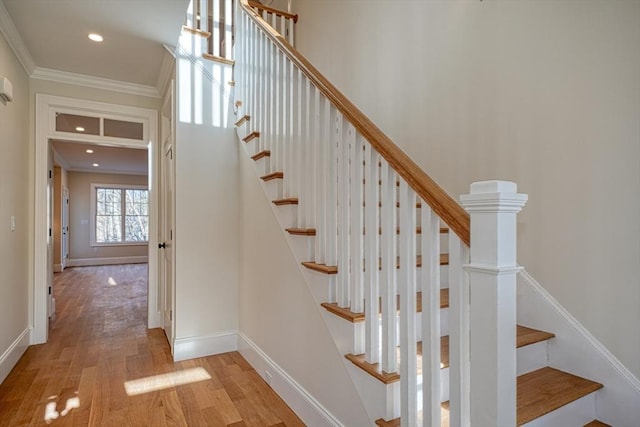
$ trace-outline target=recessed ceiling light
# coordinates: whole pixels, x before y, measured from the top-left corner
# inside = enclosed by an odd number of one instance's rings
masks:
[[[93,163],[93,167],[99,167],[99,164],[97,163]]]
[[[90,33],[88,36],[89,39],[96,42],[101,42],[103,41],[103,37],[99,34],[95,33]]]
[[[94,153],[95,152],[91,149],[87,149],[86,152],[87,153],[92,154],[90,153]]]
[[[79,126],[74,129],[79,132],[84,132],[85,130],[85,128],[80,126]]]

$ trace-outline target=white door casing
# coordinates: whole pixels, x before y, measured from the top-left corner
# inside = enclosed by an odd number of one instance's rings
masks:
[[[157,111],[148,109],[48,95],[36,94],[35,131],[35,169],[34,174],[35,186],[34,201],[35,213],[34,218],[33,281],[29,296],[29,315],[31,326],[30,344],[46,343],[48,331],[48,288],[51,282],[52,263],[48,255],[48,167],[50,160],[49,145],[51,139],[61,139],[73,142],[83,142],[131,148],[147,148],[149,158],[149,240],[148,315],[147,324],[149,328],[161,327],[161,310],[158,298],[158,250],[158,167]],[[106,117],[143,123],[143,140],[137,140],[61,132],[56,130],[55,112]]]
[[[175,105],[174,101],[175,81],[172,80],[163,104],[161,119],[161,135],[163,150],[163,155],[161,167],[161,196],[162,200],[161,213],[161,240],[164,247],[161,252],[160,258],[160,279],[162,283],[163,327],[173,354],[175,325],[175,270],[174,266],[175,254],[175,228],[174,224],[175,200],[174,150],[175,130]]]

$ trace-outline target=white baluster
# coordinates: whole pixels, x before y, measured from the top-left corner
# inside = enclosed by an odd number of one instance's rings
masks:
[[[213,0],[212,11],[212,26],[211,30],[212,44],[212,51],[211,53],[215,56],[221,56],[220,47],[220,20],[221,16],[220,11],[220,0]],[[208,16],[202,16],[200,20],[208,20]]]
[[[225,48],[224,57],[231,59],[233,56],[233,45],[232,41],[233,37],[232,32],[233,6],[233,0],[225,0],[225,29],[224,27],[225,35]]]
[[[349,152],[349,180],[351,189],[350,200],[350,260],[351,310],[355,312],[364,312],[363,276],[363,231],[364,227],[363,218],[363,179],[362,170],[363,154],[362,138],[357,133],[353,125],[349,124],[348,130]]]
[[[315,247],[315,258],[317,263],[322,264],[326,263],[326,251],[327,219],[329,209],[331,209],[331,201],[329,200],[328,189],[330,177],[326,174],[329,172],[329,153],[328,149],[331,144],[331,134],[326,126],[330,126],[331,114],[329,107],[329,103],[323,95],[318,94],[318,111],[319,115],[318,126],[318,133],[320,143],[318,147],[318,166],[322,179],[318,179],[318,215],[315,226],[316,230]]]
[[[305,168],[306,172],[305,183],[306,204],[302,206],[304,212],[306,228],[311,228],[315,227],[315,218],[316,186],[315,182],[316,178],[317,162],[317,158],[315,158],[316,144],[316,139],[314,134],[316,126],[315,120],[316,116],[315,109],[315,101],[316,89],[307,79],[306,92],[306,149]]]
[[[287,40],[291,45],[295,47],[295,23],[293,19],[288,19],[288,25]]]
[[[382,339],[382,351],[381,366],[383,371],[391,373],[398,371],[396,343],[397,339],[396,321],[397,275],[396,263],[397,253],[397,241],[396,236],[397,214],[396,203],[397,205],[396,175],[387,162],[383,160],[381,164],[380,178],[381,182],[381,226],[382,230],[381,243],[381,266],[382,270],[381,283]]]
[[[296,176],[297,190],[297,194],[299,201],[297,212],[298,222],[298,227],[305,228],[307,225],[305,221],[303,207],[308,195],[305,191],[305,182],[306,177],[305,162],[305,148],[308,141],[306,139],[306,129],[307,111],[306,107],[307,103],[306,98],[307,94],[306,87],[307,80],[301,71],[298,71],[298,131],[296,136],[298,149],[297,152],[297,171]]]
[[[346,129],[348,125],[344,121],[341,113],[338,112],[336,116],[337,135],[339,153],[338,157],[339,165],[339,169],[337,190],[339,195],[338,208],[338,251],[337,264],[339,277],[337,279],[337,301],[339,306],[344,307],[349,306],[350,300],[350,277],[349,262],[350,252],[349,229],[350,210],[349,203],[349,140]]]
[[[208,14],[209,0],[199,0],[200,4],[198,14],[200,20],[197,20],[199,29],[206,32],[211,31],[208,27],[208,18],[207,20]]]
[[[266,100],[265,113],[266,123],[264,144],[265,142],[264,150],[272,151],[276,150],[273,146],[274,140],[274,124],[275,96],[274,83],[275,79],[274,72],[274,51],[275,47],[269,38],[265,38],[266,48],[266,74],[265,72],[266,83],[265,102]],[[268,172],[277,172],[273,168],[273,164],[270,163]]]
[[[365,289],[364,295],[365,301],[365,348],[366,360],[371,363],[378,363],[380,359],[380,334],[378,310],[379,306],[379,229],[381,225],[379,215],[379,206],[380,200],[378,167],[379,157],[375,150],[367,142],[365,151],[364,166],[365,188],[364,206],[365,212],[365,275],[364,279]]]
[[[328,158],[327,175],[327,218],[326,245],[327,249],[326,254],[326,264],[329,266],[336,266],[338,261],[337,251],[338,245],[337,233],[338,227],[338,157],[339,153],[338,148],[338,133],[336,128],[336,124],[338,120],[336,109],[326,100],[325,105],[326,115],[325,130],[327,137],[327,154]]]
[[[450,385],[450,427],[469,427],[470,403],[469,397],[470,389],[469,363],[470,359],[469,344],[469,285],[468,276],[463,270],[463,265],[469,262],[469,249],[451,229],[448,234],[449,240],[448,246],[449,250],[449,329]]]
[[[440,400],[441,395],[440,372],[440,318],[441,314],[440,305],[440,228],[439,219],[423,200],[421,206],[421,222],[422,226],[421,243],[422,269],[421,279],[422,299],[422,352],[423,426],[439,425],[441,417]]]
[[[416,269],[417,254],[416,247],[416,199],[415,194],[405,181],[401,179],[399,191],[399,224],[400,230],[398,247],[400,260],[400,268],[398,284],[400,299],[400,343],[401,361],[400,365],[401,413],[402,425],[415,426],[417,422],[417,378],[416,309],[416,294],[417,290]]]

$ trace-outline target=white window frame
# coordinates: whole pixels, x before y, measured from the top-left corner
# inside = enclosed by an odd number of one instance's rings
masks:
[[[108,246],[106,247],[119,246],[147,246],[150,241],[138,242],[97,242],[96,235],[97,194],[97,188],[110,189],[116,189],[125,190],[129,189],[134,190],[148,190],[148,186],[144,185],[116,184],[109,184],[91,183],[90,208],[91,208],[90,225],[90,246],[95,247],[101,247]],[[124,226],[124,219],[126,211],[121,214],[123,219],[123,228]]]

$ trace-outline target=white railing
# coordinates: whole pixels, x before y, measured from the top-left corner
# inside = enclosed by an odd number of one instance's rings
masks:
[[[378,363],[385,373],[400,372],[400,412],[385,412],[387,418],[401,416],[402,425],[440,425],[442,389],[448,389],[451,426],[515,425],[515,214],[525,202],[513,187],[500,182],[474,184],[471,195],[465,196],[464,203],[472,213],[472,218],[358,110],[245,1],[239,0],[236,24],[236,97],[244,106],[243,113],[250,117],[250,130],[260,132],[254,153],[270,152],[269,173],[282,173],[283,179],[278,198],[298,197],[297,217],[291,227],[315,229],[315,242],[308,254],[317,265],[338,269],[328,296],[340,306],[365,315],[364,335],[354,338],[353,354],[363,353],[368,363]],[[440,303],[441,287],[449,287],[450,381],[444,385],[441,378],[441,314]],[[448,247],[448,282],[440,279],[441,242]],[[507,365],[506,375],[496,376],[496,360]],[[483,291],[470,304],[470,286],[476,286]],[[417,362],[419,330],[423,341],[421,367]],[[415,317],[418,301],[422,306],[422,317]],[[444,241],[442,227],[449,228]],[[473,241],[471,256],[467,243]],[[396,330],[396,315],[401,327]]]
[[[282,36],[293,46],[295,45],[295,25],[298,20],[298,15],[290,13],[290,10],[286,12],[264,5],[258,1],[248,1],[249,6],[256,10],[263,19],[266,22],[276,31]],[[290,2],[289,4],[289,10],[290,8]]]
[[[202,35],[207,37],[207,51],[206,53],[216,58],[232,59],[233,42],[232,44],[233,28],[234,0],[193,0],[188,7],[185,26],[190,29],[195,30]]]

